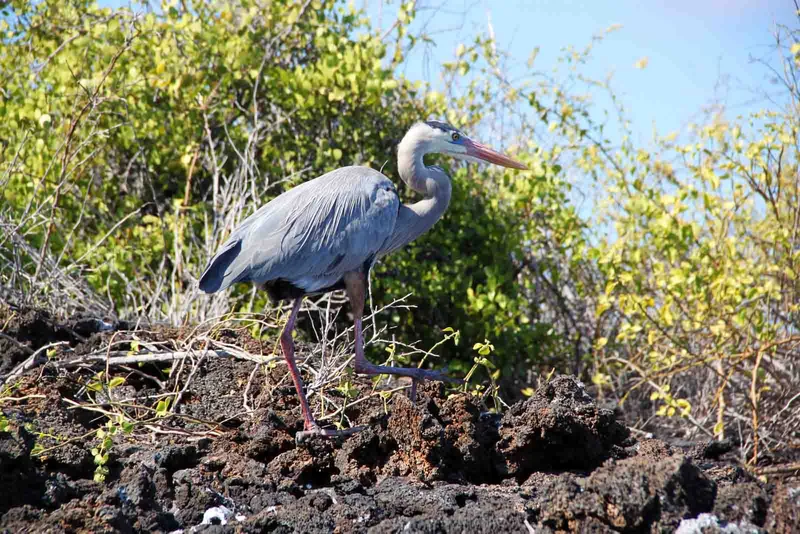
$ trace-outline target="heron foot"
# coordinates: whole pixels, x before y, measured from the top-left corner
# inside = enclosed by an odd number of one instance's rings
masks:
[[[422,381],[426,380],[455,383],[462,382],[461,379],[454,378],[439,371],[416,368],[396,367],[376,365],[369,363],[359,363],[357,362],[355,366],[355,373],[375,376],[383,374],[408,377],[415,381]]]
[[[416,399],[417,388],[420,382],[427,380],[443,382],[456,383],[461,382],[461,380],[449,376],[443,373],[438,371],[416,368],[396,367],[377,365],[372,364],[368,362],[362,362],[356,361],[355,368],[356,373],[374,376],[383,374],[408,377],[411,378],[411,387],[409,393],[410,400],[415,401]]]
[[[359,426],[341,430],[329,429],[324,429],[315,424],[314,423],[311,427],[297,433],[295,437],[295,441],[299,445],[316,436],[333,439],[334,438],[350,436],[367,428],[366,426]]]

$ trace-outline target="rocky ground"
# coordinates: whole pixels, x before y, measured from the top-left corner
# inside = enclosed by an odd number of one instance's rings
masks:
[[[0,317],[0,452],[0,531],[12,532],[456,532],[797,532],[800,521],[800,482],[794,472],[775,469],[780,475],[757,477],[740,464],[730,443],[699,443],[679,448],[655,439],[636,440],[612,411],[597,406],[579,381],[567,376],[557,377],[502,415],[483,412],[469,395],[445,395],[442,386],[426,385],[414,403],[402,394],[370,394],[372,382],[353,382],[367,399],[346,411],[351,421],[368,426],[363,432],[335,440],[316,438],[298,445],[293,437],[301,427],[299,407],[283,365],[260,366],[242,357],[208,352],[208,347],[237,346],[248,354],[273,354],[243,332],[220,330],[198,336],[197,331],[157,328],[133,330],[132,325],[108,324],[87,317],[61,322],[40,311],[4,309]],[[167,353],[167,348],[184,355],[182,359],[148,361],[144,356]],[[127,366],[122,357],[140,359]]]

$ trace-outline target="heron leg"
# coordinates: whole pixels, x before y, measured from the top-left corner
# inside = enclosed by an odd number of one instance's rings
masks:
[[[294,357],[295,348],[292,336],[297,316],[299,312],[303,297],[299,297],[294,301],[290,315],[280,336],[280,344],[298,395],[300,400],[304,421],[304,430],[312,430],[317,425],[310,410],[304,390],[304,385]]]
[[[311,411],[305,394],[303,381],[296,363],[294,355],[295,349],[292,334],[302,301],[302,296],[294,301],[290,315],[280,337],[280,344],[296,389],[301,405],[304,421],[304,430],[297,433],[295,439],[300,444],[311,436],[335,437],[351,435],[361,430],[365,427],[356,427],[342,430],[322,429],[315,420]]]
[[[366,275],[361,273],[348,273],[344,278],[346,291],[351,304],[354,317],[355,343],[355,353],[354,368],[357,374],[376,375],[384,374],[408,377],[412,379],[410,398],[415,401],[417,385],[418,381],[429,380],[455,382],[459,381],[439,372],[425,369],[387,366],[373,364],[367,360],[364,354],[364,345],[362,321],[366,291]]]

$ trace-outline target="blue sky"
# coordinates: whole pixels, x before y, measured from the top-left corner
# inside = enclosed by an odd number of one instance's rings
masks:
[[[774,58],[772,32],[776,23],[797,24],[792,0],[418,0],[418,16],[414,29],[419,30],[423,24],[436,43],[429,51],[418,50],[409,57],[404,73],[412,79],[424,79],[437,88],[439,64],[452,58],[458,43],[469,42],[478,32],[485,32],[490,17],[499,46],[520,60],[519,69],[535,47],[541,48],[534,68],[543,71],[550,71],[564,46],[583,47],[596,34],[613,25],[622,25],[597,48],[586,73],[598,77],[613,73],[614,86],[626,106],[637,140],[645,142],[651,138],[654,125],[661,134],[684,130],[691,121],[701,119],[702,109],[712,103],[723,103],[728,114],[733,116],[764,107],[762,92],[772,90],[766,69],[754,63],[751,58]],[[399,0],[352,0],[372,17],[374,23],[386,28],[394,22]],[[98,0],[101,5],[126,5],[128,0]],[[646,69],[638,69],[633,65],[644,56],[649,60]]]
[[[654,126],[661,135],[684,130],[688,123],[701,119],[702,109],[712,103],[724,103],[728,115],[736,116],[764,106],[763,91],[774,91],[765,68],[752,62],[752,58],[774,58],[772,32],[776,23],[796,24],[792,0],[418,0],[419,9],[415,30],[425,24],[425,30],[432,35],[436,45],[426,51],[418,50],[409,57],[404,72],[409,78],[426,80],[437,88],[439,64],[452,58],[458,43],[469,42],[478,32],[485,32],[490,17],[500,47],[519,59],[519,70],[535,46],[541,49],[534,68],[541,71],[550,71],[564,46],[584,47],[594,35],[613,25],[623,26],[607,38],[594,52],[594,59],[585,72],[598,78],[613,72],[613,85],[625,104],[637,142],[646,142],[651,138]],[[360,7],[364,7],[375,23],[386,28],[394,22],[399,0],[352,0]],[[127,5],[129,0],[98,0],[101,5]],[[638,69],[633,65],[644,56],[649,60],[646,69]]]
[[[490,17],[499,46],[524,62],[534,47],[541,47],[535,68],[546,71],[552,68],[563,47],[570,45],[581,48],[597,33],[615,24],[623,26],[597,47],[587,73],[600,77],[613,71],[614,86],[623,98],[636,137],[642,142],[651,139],[654,125],[661,134],[684,130],[692,120],[700,120],[703,107],[715,102],[724,104],[728,115],[734,116],[765,106],[761,92],[771,90],[766,68],[752,62],[751,58],[774,58],[772,32],[776,23],[797,24],[792,0],[419,0],[418,26],[424,22],[437,44],[427,55],[419,51],[410,57],[405,72],[408,77],[425,79],[436,86],[438,79],[437,63],[451,59],[458,44],[467,41],[478,32],[485,31]],[[387,27],[393,21],[398,1],[380,11],[379,0],[365,0],[364,4],[373,21]],[[648,58],[647,68],[639,69],[633,65],[644,56]]]

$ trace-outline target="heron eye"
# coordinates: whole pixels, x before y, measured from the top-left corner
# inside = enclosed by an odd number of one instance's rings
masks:
[[[454,132],[451,137],[453,141],[457,141],[460,139],[460,135],[458,133]]]

